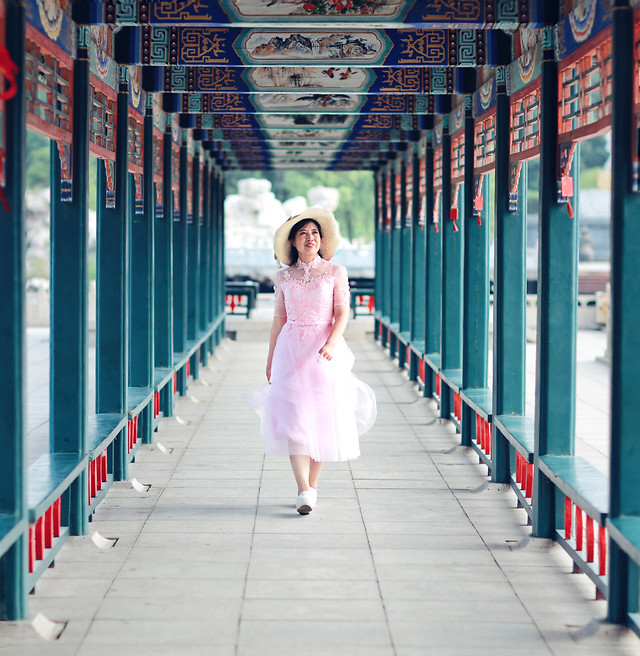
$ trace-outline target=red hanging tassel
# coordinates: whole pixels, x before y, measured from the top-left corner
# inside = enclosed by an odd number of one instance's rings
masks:
[[[0,184],[0,202],[2,205],[4,212],[8,214],[10,210],[9,204],[5,194],[4,187]],[[2,176],[3,164],[3,159],[0,155],[0,176]]]
[[[478,213],[477,218],[477,225],[480,226],[482,225],[481,220],[481,215],[482,214]]]
[[[455,221],[453,221],[453,232],[458,232],[459,230]]]
[[[567,209],[569,218],[573,219],[574,217],[574,212],[570,201],[568,201],[567,204]]]
[[[4,46],[0,45],[0,73],[5,77],[9,84],[9,88],[4,91],[0,92],[0,100],[7,100],[13,98],[17,92],[17,83],[15,79],[15,76],[18,71],[18,68],[11,58],[8,51]]]
[[[8,214],[10,210],[10,209],[4,190],[4,189],[0,184],[0,202],[2,205],[4,212]]]
[[[434,223],[435,231],[437,233],[439,233],[439,228],[438,223]]]

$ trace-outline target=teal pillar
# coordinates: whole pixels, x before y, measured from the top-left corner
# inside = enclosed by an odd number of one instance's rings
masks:
[[[131,220],[130,281],[130,383],[131,387],[151,387],[153,380],[152,370],[153,362],[153,345],[151,339],[153,324],[153,209],[147,193],[150,175],[145,177],[143,196],[144,202],[144,214],[136,214],[133,210],[133,194],[130,195]],[[129,179],[133,184],[133,174]]]
[[[424,145],[421,141],[413,158],[413,194],[412,227],[412,248],[413,276],[410,333],[412,342],[418,341],[423,342],[424,338],[425,298],[425,255],[427,230],[425,225],[426,215],[424,211],[425,198],[421,190],[424,185],[426,172],[425,163]]]
[[[387,163],[383,172],[384,194],[383,201],[384,223],[383,256],[385,264],[384,269],[384,284],[382,304],[382,312],[387,324],[391,321],[392,274],[392,253],[391,249],[392,237],[392,231],[391,181],[392,183],[391,165]],[[387,347],[388,332],[385,328],[383,339],[383,346]]]
[[[570,455],[574,452],[576,343],[577,270],[578,220],[570,217],[566,205],[557,203],[558,155],[557,97],[558,92],[557,65],[554,59],[552,28],[543,28],[543,49],[540,122],[541,136],[540,171],[537,347],[536,360],[536,388],[533,535],[540,537],[553,537],[555,529],[555,488],[541,473],[537,465],[539,457],[547,454]]]
[[[199,328],[203,333],[207,330],[212,319],[211,315],[210,292],[210,280],[209,271],[211,263],[210,232],[210,203],[209,199],[210,193],[210,165],[208,157],[205,157],[203,165],[201,190],[202,196],[202,204],[203,212],[201,218],[201,245],[200,280],[199,284],[200,294],[200,307]],[[205,367],[208,363],[208,351],[205,347],[203,350],[203,364]]]
[[[390,324],[395,332],[399,332],[400,318],[400,311],[402,300],[402,198],[402,159],[398,156],[391,166],[390,172],[391,180],[391,220],[390,243]],[[393,332],[390,336],[389,350],[391,356],[396,356],[398,352],[398,340]]]
[[[425,307],[425,354],[439,355],[440,345],[440,320],[441,264],[441,233],[438,226],[441,222],[441,216],[437,217],[438,222],[434,223],[434,215],[436,211],[435,202],[436,191],[434,181],[435,170],[434,149],[431,131],[427,134],[426,157],[426,251],[425,290],[426,294]],[[425,380],[424,395],[429,397],[433,394],[432,383],[432,377],[425,368]]]
[[[201,308],[200,297],[201,297],[200,280],[201,255],[200,246],[201,225],[200,204],[200,163],[199,146],[196,146],[196,153],[193,159],[192,168],[192,187],[189,192],[192,196],[192,214],[188,221],[187,229],[188,249],[187,284],[187,337],[189,341],[198,339]],[[199,350],[191,356],[191,374],[194,379],[198,379],[200,363]]]
[[[226,196],[226,187],[224,179],[224,173],[221,171],[220,182],[220,192],[218,201],[219,221],[219,269],[218,278],[220,305],[220,314],[223,318],[226,312],[225,305],[225,299],[224,295],[225,285],[225,227],[224,200]],[[220,339],[224,334],[224,318],[219,331]]]
[[[73,453],[83,458],[87,452],[88,325],[88,230],[89,102],[90,94],[89,81],[88,28],[81,27],[73,73],[73,117],[71,154],[72,190],[63,189],[60,155],[57,143],[52,140],[50,151],[51,227],[50,378],[50,451],[56,453]],[[88,531],[88,471],[84,471],[71,486],[63,501],[63,523],[68,523],[72,535],[85,535]]]
[[[172,369],[173,364],[173,220],[172,161],[172,147],[171,116],[168,115],[162,142],[163,161],[162,180],[162,202],[161,211],[156,212],[154,223],[154,362],[156,367]],[[165,416],[173,416],[173,383],[171,380],[161,394],[162,409]]]
[[[401,161],[401,174],[400,215],[401,222],[400,235],[400,264],[401,272],[399,300],[400,304],[399,315],[399,329],[401,333],[406,333],[410,336],[413,293],[413,250],[412,243],[413,237],[412,233],[413,223],[413,187],[414,183],[413,172],[414,148],[413,144],[409,144],[409,148]],[[406,361],[406,353],[399,353],[400,365]]]
[[[221,312],[225,312],[224,282],[221,288],[220,277],[220,265],[221,251],[220,228],[220,202],[221,186],[220,173],[217,167],[214,165],[212,179],[211,217],[212,227],[212,235],[211,252],[212,256],[211,275],[212,299],[213,304],[214,320],[218,319]],[[214,349],[220,343],[221,331],[218,327],[215,333],[213,344]]]
[[[172,175],[171,158],[171,126],[167,125],[162,141],[163,157],[162,186],[162,210],[155,215],[154,239],[154,362],[157,367],[172,368],[173,362],[172,288],[173,284],[172,268],[173,242],[172,244],[173,208]]]
[[[376,340],[381,339],[381,335],[380,330],[382,313],[384,289],[384,277],[385,273],[383,244],[384,240],[383,202],[384,188],[382,170],[377,170],[374,175],[374,185],[376,200],[374,208],[375,214],[375,236],[374,240],[375,256],[375,275],[374,282],[376,314],[376,328],[374,337]]]
[[[510,170],[509,154],[510,148],[510,105],[506,90],[505,70],[501,67],[497,69],[498,89],[496,111],[496,153],[494,214],[495,219],[494,266],[494,335],[493,358],[493,415],[524,415],[525,406],[526,284],[526,165],[521,171],[518,192],[517,210],[509,212]],[[497,429],[493,435],[493,460],[492,481],[504,483],[510,481],[510,447],[505,437]],[[555,105],[549,112],[557,112]]]
[[[127,413],[128,363],[129,236],[128,167],[128,70],[125,66],[119,68],[119,88],[117,98],[116,143],[114,184],[115,188],[115,207],[107,207],[107,184],[104,162],[98,164],[97,198],[97,297],[96,320],[96,413],[117,413],[123,415]],[[113,444],[113,468],[114,480],[125,480],[128,474],[127,441],[126,426]]]
[[[200,159],[199,150],[196,150],[192,165],[192,187],[188,192],[192,197],[192,214],[188,219],[187,232],[188,236],[187,299],[187,340],[196,340],[198,336],[200,307],[200,291],[199,287],[200,277],[200,181]],[[194,378],[197,378],[197,371],[193,370]]]
[[[462,372],[462,390],[486,388],[488,379],[489,313],[489,234],[490,224],[487,199],[488,184],[478,184],[477,195],[483,198],[483,210],[475,210],[476,184],[476,174],[474,168],[474,121],[471,104],[471,96],[466,96],[465,101],[465,110],[464,197],[462,205],[462,211],[464,227],[463,246]],[[463,409],[461,442],[468,447],[475,434],[474,411],[464,403]]]
[[[210,165],[209,183],[210,189],[208,197],[209,211],[209,256],[208,277],[209,297],[210,308],[209,321],[214,322],[218,316],[217,295],[216,257],[217,257],[216,207],[217,195],[217,175],[215,163],[212,157]],[[211,354],[215,353],[215,349],[217,342],[217,329],[209,340]]]
[[[639,133],[633,113],[634,45],[634,11],[626,6],[616,6],[613,10],[613,107],[612,111],[611,282],[611,406],[610,517],[614,519],[624,515],[640,516],[640,443],[638,439],[638,427],[640,423],[640,408],[637,401],[637,391],[640,372],[640,307],[640,277],[637,272],[640,259],[640,194],[632,192],[632,149],[636,148]],[[609,601],[608,620],[625,624],[627,612],[638,612],[638,568],[617,545],[614,541],[610,541]]]
[[[187,169],[188,165],[187,131],[182,129],[182,139],[180,148],[179,171],[179,221],[174,221],[173,232],[174,241],[173,258],[173,286],[174,350],[178,353],[184,353],[187,349],[187,318],[188,278],[187,274],[188,260],[188,209],[187,202],[189,190]],[[186,394],[187,383],[186,376],[186,368],[182,367],[177,376],[177,388],[181,395]]]
[[[462,292],[462,268],[463,236],[464,232],[461,221],[450,221],[451,206],[459,207],[459,198],[453,198],[456,186],[452,184],[451,137],[449,133],[448,116],[444,116],[443,135],[442,178],[442,207],[443,211],[442,232],[442,245],[441,318],[441,333],[440,338],[441,370],[456,370],[461,368]],[[441,387],[440,417],[449,418],[451,409],[449,389]],[[454,231],[454,225],[458,226],[458,231]]]
[[[0,514],[10,517],[18,528],[18,537],[4,554],[0,553],[0,619],[15,620],[27,617],[28,611],[26,580],[28,569],[27,546],[27,505],[25,424],[24,409],[26,404],[25,385],[26,360],[25,355],[25,234],[26,228],[24,210],[25,172],[25,144],[26,140],[24,75],[25,47],[25,11],[22,4],[12,2],[6,4],[6,46],[12,60],[17,66],[17,93],[5,103],[6,153],[7,166],[5,191],[8,203],[8,212],[0,205],[0,280],[2,284],[3,310],[0,314],[0,359],[4,373],[0,380],[0,414],[3,423],[2,454],[0,461]]]
[[[155,215],[153,139],[153,105],[149,94],[146,105],[144,120],[143,139],[142,212],[136,208],[134,194],[130,193],[131,238],[130,261],[130,307],[129,311],[130,323],[130,386],[135,387],[153,388],[154,350],[154,263]],[[153,443],[153,404],[148,404],[142,411],[141,434],[142,442],[148,444]],[[134,187],[134,178],[131,173],[129,177],[132,190]]]
[[[224,195],[224,188],[223,175],[222,171],[216,170],[216,176],[214,206],[214,242],[215,246],[214,255],[214,286],[216,302],[216,320],[226,312],[225,305],[224,244],[224,222],[223,217]],[[221,322],[217,331],[215,343],[218,345],[224,335],[224,323]]]

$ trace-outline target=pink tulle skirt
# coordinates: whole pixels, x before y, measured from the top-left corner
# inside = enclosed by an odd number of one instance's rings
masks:
[[[375,421],[377,412],[375,396],[372,389],[356,377],[351,371],[355,358],[342,337],[339,341],[331,361],[322,358],[318,353],[331,331],[332,324],[300,325],[288,321],[280,332],[273,355],[271,384],[249,393],[248,402],[261,418],[261,429],[267,453],[282,455],[303,454],[319,462],[351,460],[360,455],[358,437],[367,431]]]

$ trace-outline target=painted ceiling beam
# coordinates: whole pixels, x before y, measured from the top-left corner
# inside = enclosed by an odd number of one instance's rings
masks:
[[[325,144],[333,142],[338,148],[349,143],[362,143],[364,148],[378,148],[387,144],[391,146],[397,143],[417,140],[419,131],[408,131],[383,129],[355,130],[349,133],[347,137],[337,135],[331,130],[312,130],[294,128],[289,130],[269,131],[250,130],[240,128],[233,130],[224,129],[208,130],[193,130],[194,138],[201,140],[223,140],[227,142],[239,143],[246,141],[263,143],[267,145],[280,142],[298,143],[301,139],[311,148],[321,147]]]
[[[329,66],[338,62],[343,66],[386,67],[407,66],[411,67],[484,66],[499,65],[503,49],[500,41],[511,39],[500,31],[445,29],[430,30],[410,29],[387,30],[373,29],[346,30],[341,26],[323,30],[315,29],[297,30],[285,27],[270,30],[262,28],[244,29],[239,28],[124,26],[115,34],[114,51],[116,62],[123,64],[153,66],[216,66],[233,67],[276,66]]]
[[[244,70],[238,67],[196,67],[174,66],[160,67],[144,66],[142,73],[142,86],[147,92],[226,93],[244,94],[255,93],[294,93],[309,92],[365,94],[398,93],[428,94],[469,93],[475,90],[477,71],[471,68],[437,67],[389,67],[367,68],[334,64],[326,67],[308,66],[269,66],[251,67]]]
[[[437,112],[437,96],[429,94],[383,94],[368,96],[349,94],[302,93],[296,94],[213,94],[203,93],[181,94],[163,94],[162,110],[172,113],[196,114],[204,117],[209,114],[226,113],[257,114],[261,117],[282,114],[299,114],[304,116],[310,113],[329,115],[408,114],[432,114]]]
[[[321,27],[332,24],[338,19],[344,27],[357,28],[367,23],[381,24],[387,27],[410,27],[424,29],[437,29],[454,25],[466,29],[500,28],[511,29],[521,26],[542,26],[544,0],[452,0],[439,2],[423,0],[346,0],[342,4],[327,0],[302,0],[283,2],[276,0],[267,3],[249,0],[77,0],[73,4],[73,17],[78,23],[125,25],[135,24],[154,25],[203,26],[254,25],[278,27],[284,23],[296,27]]]

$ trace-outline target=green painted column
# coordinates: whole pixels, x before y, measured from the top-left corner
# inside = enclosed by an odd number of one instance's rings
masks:
[[[143,205],[141,214],[136,213],[133,193],[131,193],[131,250],[130,265],[131,269],[130,292],[130,386],[152,388],[154,380],[154,310],[155,303],[154,292],[155,287],[154,278],[155,202],[153,174],[154,170],[153,143],[153,107],[151,94],[147,94],[143,133],[143,170],[142,187]],[[149,403],[141,412],[142,421],[140,427],[142,442],[150,445],[153,441],[153,404]],[[130,175],[130,182],[134,185],[133,175]]]
[[[216,321],[218,316],[219,308],[219,294],[217,272],[217,255],[218,251],[217,238],[217,212],[218,184],[218,174],[216,164],[212,157],[211,172],[210,215],[211,231],[211,243],[210,247],[211,261],[209,273],[210,279],[212,321]],[[211,341],[211,352],[214,353],[217,342],[217,335],[218,331],[215,331]]]
[[[209,256],[210,260],[209,271],[209,285],[211,300],[211,321],[216,321],[218,317],[218,297],[219,293],[218,286],[218,275],[217,271],[218,263],[218,230],[217,223],[218,209],[217,205],[218,201],[218,173],[215,161],[212,156],[210,171],[209,214],[210,231],[209,248]],[[209,341],[211,348],[211,354],[215,353],[218,331],[214,331],[214,333]]]
[[[450,220],[450,210],[452,206],[460,207],[459,199],[452,198],[455,188],[452,184],[451,137],[449,133],[448,116],[444,116],[443,133],[442,207],[443,217],[441,228],[442,236],[442,257],[441,266],[442,270],[441,293],[441,333],[440,338],[441,370],[460,370],[462,349],[461,339],[462,323],[462,261],[464,229],[461,221],[455,221],[459,231],[454,231],[454,222]],[[450,418],[450,395],[444,385],[441,389],[440,416],[444,418]]]
[[[438,227],[442,218],[438,215],[438,223],[434,223],[435,205],[435,197],[434,176],[435,172],[434,151],[434,144],[432,138],[432,132],[427,133],[426,156],[426,254],[425,289],[426,294],[425,309],[425,354],[439,354],[440,346],[440,319],[441,265],[441,233]],[[425,379],[424,395],[430,397],[433,392],[431,381],[432,377],[425,369]]]
[[[637,272],[640,259],[640,194],[632,192],[632,150],[637,144],[638,130],[633,112],[634,29],[634,11],[626,6],[616,6],[613,10],[613,100],[612,117],[611,294],[611,426],[610,491],[610,518],[616,518],[625,515],[640,516],[640,443],[638,439],[638,428],[640,424],[640,407],[637,400],[638,381],[640,377],[640,277]],[[626,613],[638,611],[638,568],[611,539],[610,545],[609,598],[608,621],[626,624]]]
[[[128,163],[128,68],[120,65],[117,105],[115,169],[114,179],[115,189],[115,208],[106,208],[106,175],[104,162],[98,162],[97,201],[97,296],[96,319],[96,413],[118,413],[124,415],[127,411],[128,363],[129,235]],[[126,426],[113,444],[114,480],[124,480],[128,477],[127,432]]]
[[[88,323],[88,230],[89,104],[90,92],[89,81],[88,28],[82,27],[77,30],[79,38],[73,72],[73,114],[71,155],[72,177],[72,194],[62,190],[61,162],[57,143],[51,140],[50,157],[50,182],[51,194],[50,217],[51,256],[50,347],[50,451],[57,453],[73,453],[81,457],[87,454]],[[88,477],[86,469],[76,480],[63,500],[63,523],[69,522],[71,535],[85,535],[88,531]]]
[[[26,360],[25,355],[25,239],[26,225],[24,211],[25,172],[25,96],[24,83],[25,23],[24,7],[18,3],[7,3],[6,8],[6,46],[10,56],[18,69],[16,76],[17,94],[5,103],[6,153],[7,166],[5,191],[8,203],[8,212],[0,205],[0,275],[3,310],[0,314],[0,360],[3,364],[3,375],[0,379],[0,415],[3,421],[2,454],[0,461],[0,514],[12,515],[23,524],[20,536],[4,555],[0,555],[0,619],[15,620],[28,617],[26,578],[28,570],[27,543],[27,509],[25,419],[24,413],[26,404],[25,385]]]
[[[474,162],[474,121],[470,95],[465,100],[465,110],[464,197],[462,205],[462,222],[464,223],[462,349],[462,390],[487,388],[488,377],[489,313],[489,235],[490,223],[488,210],[483,208],[478,215],[475,209],[475,198],[476,192]],[[463,445],[469,446],[475,434],[474,411],[464,403],[461,440]],[[483,191],[489,186],[484,183],[478,191],[484,199]]]
[[[540,125],[541,133],[539,227],[537,346],[536,363],[536,388],[533,535],[540,537],[553,537],[555,529],[555,488],[539,471],[537,464],[539,457],[546,454],[571,455],[574,451],[576,342],[578,220],[570,218],[566,206],[557,202],[558,154],[557,100],[558,96],[557,65],[554,59],[552,28],[544,28],[541,91]]]
[[[383,242],[384,274],[384,284],[382,304],[382,313],[388,323],[391,319],[392,276],[392,254],[391,247],[392,225],[391,176],[391,164],[387,163],[383,171],[384,189],[383,205],[384,219],[384,238]],[[383,341],[383,346],[387,347],[387,331],[385,331],[385,338]]]
[[[188,220],[187,232],[188,236],[187,298],[187,340],[196,340],[198,336],[200,313],[200,288],[199,290],[201,257],[200,248],[200,173],[200,156],[199,145],[196,145],[196,151],[193,158],[192,173],[192,187],[189,191],[192,197],[192,213]],[[197,379],[197,370],[192,369],[193,375]],[[197,358],[194,358],[193,365],[197,365]]]
[[[399,329],[400,311],[402,300],[402,203],[402,161],[399,155],[392,164],[390,172],[391,180],[391,221],[390,244],[390,323],[395,329]],[[398,342],[392,333],[389,346],[391,356],[395,356],[398,352]]]
[[[222,270],[221,265],[221,249],[223,245],[220,234],[220,209],[221,203],[220,199],[221,193],[221,173],[216,165],[214,168],[212,206],[212,286],[214,302],[214,321],[218,319],[221,312],[225,312],[224,278],[221,280],[221,274]],[[221,331],[217,329],[214,342],[216,347],[219,344]]]
[[[154,360],[156,367],[172,368],[173,364],[173,356],[172,293],[173,280],[172,271],[172,223],[173,206],[171,152],[171,133],[170,116],[168,116],[162,143],[163,160],[162,183],[162,211],[155,214],[154,243]]]
[[[400,332],[410,333],[413,295],[413,237],[412,233],[413,223],[413,190],[414,180],[413,175],[415,146],[409,143],[409,148],[403,155],[401,166],[401,174],[400,217],[401,221],[400,236],[400,258],[401,276],[399,297],[400,301],[399,321]],[[400,353],[400,364],[404,363],[406,359],[406,353]]]
[[[172,169],[172,138],[171,115],[167,115],[165,130],[162,143],[163,160],[162,183],[162,211],[155,214],[154,241],[154,365],[158,367],[171,369],[173,364],[173,212]],[[166,416],[173,416],[173,384],[171,380],[161,394],[162,408]]]
[[[201,234],[200,195],[200,180],[201,176],[199,143],[197,144],[192,166],[192,188],[188,191],[192,196],[192,213],[188,220],[187,231],[188,248],[187,269],[187,337],[190,342],[199,339],[199,329],[201,309],[200,296],[201,296],[200,283],[201,252],[200,245]],[[197,351],[190,357],[190,369],[193,379],[199,379],[200,362],[199,351]]]
[[[212,319],[211,315],[210,292],[210,282],[209,271],[211,264],[210,229],[210,161],[208,157],[204,157],[202,183],[201,187],[202,191],[202,204],[203,212],[201,218],[201,248],[200,277],[199,285],[200,295],[200,315],[199,327],[200,331],[205,332],[208,328]],[[203,364],[205,367],[208,363],[208,348],[203,349]]]
[[[516,212],[509,212],[510,170],[509,154],[510,148],[510,103],[506,91],[505,69],[501,67],[497,69],[498,83],[496,113],[496,153],[494,215],[495,219],[494,264],[494,333],[493,356],[493,416],[510,415],[523,416],[525,411],[526,278],[526,165],[522,168],[518,190],[518,203]],[[510,448],[506,439],[497,431],[493,433],[493,460],[492,481],[505,483],[510,480]],[[557,112],[555,106],[548,111]]]
[[[187,312],[188,284],[187,270],[188,264],[188,213],[187,196],[189,192],[187,181],[188,177],[187,171],[188,161],[187,130],[183,129],[180,149],[179,170],[179,221],[174,221],[173,230],[174,243],[173,254],[173,283],[174,352],[183,354],[187,348]],[[185,366],[178,372],[177,383],[178,392],[182,395],[186,394],[187,383]]]
[[[426,200],[424,196],[426,180],[425,144],[422,140],[418,145],[413,160],[413,206],[412,217],[413,281],[412,292],[411,325],[411,341],[424,341],[425,297],[425,265],[426,237],[427,233],[426,226]]]
[[[373,337],[376,342],[379,338],[379,313],[377,303],[381,301],[380,282],[380,221],[381,213],[380,211],[379,168],[371,172],[373,176],[374,200],[374,277],[373,283],[376,305],[374,324],[374,333]]]
[[[375,256],[375,276],[374,281],[376,317],[376,327],[374,337],[377,340],[381,339],[380,328],[380,320],[382,316],[383,299],[384,291],[384,279],[385,273],[383,243],[384,245],[383,197],[384,193],[383,176],[381,169],[378,169],[374,174],[375,204],[374,202],[375,222],[375,236],[374,240]]]
[[[224,192],[223,172],[216,166],[215,192],[213,201],[214,211],[213,219],[214,239],[214,243],[215,247],[214,252],[213,267],[214,277],[213,285],[216,301],[216,320],[225,313],[225,282],[224,259],[224,224],[223,220]],[[215,344],[218,345],[225,333],[224,323],[222,323],[216,332]]]
[[[211,322],[211,298],[210,275],[211,258],[210,233],[210,213],[209,209],[210,189],[210,160],[203,149],[204,160],[202,180],[202,205],[201,230],[201,253],[200,276],[200,319],[199,330],[204,333],[209,329]],[[208,366],[209,362],[210,346],[210,337],[204,342],[201,352],[203,366]]]
[[[218,332],[221,340],[225,333],[225,325],[224,321],[225,309],[225,299],[224,295],[225,285],[225,225],[224,202],[226,195],[226,186],[224,178],[224,172],[221,172],[220,181],[220,192],[218,201],[219,221],[219,242],[218,246],[219,252],[219,268],[218,279],[220,303],[220,315],[223,319]]]
[[[131,275],[130,280],[130,385],[134,387],[151,387],[153,383],[153,328],[154,306],[153,300],[154,283],[153,276],[155,200],[153,194],[153,121],[152,108],[147,106],[144,119],[143,142],[143,213],[135,213],[134,184],[133,174],[129,174],[130,188],[131,235],[130,264]]]

